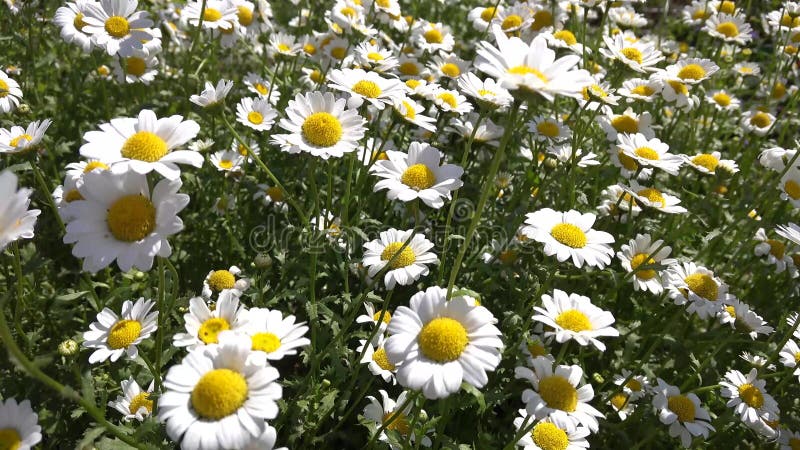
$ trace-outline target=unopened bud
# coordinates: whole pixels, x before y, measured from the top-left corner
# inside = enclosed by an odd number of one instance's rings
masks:
[[[272,259],[269,255],[264,253],[260,253],[255,257],[254,262],[255,266],[260,269],[269,269],[273,263]]]
[[[72,356],[76,354],[79,349],[79,345],[75,340],[71,339],[67,339],[58,345],[58,353],[63,356]]]

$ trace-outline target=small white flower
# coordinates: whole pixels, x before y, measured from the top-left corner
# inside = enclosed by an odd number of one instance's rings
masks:
[[[274,123],[277,113],[272,107],[268,99],[262,98],[243,98],[237,106],[237,121],[242,124],[256,131],[266,131],[270,129]]]
[[[213,107],[223,102],[232,88],[233,86],[233,81],[222,79],[220,79],[215,86],[210,82],[206,81],[204,88],[200,95],[190,95],[190,101],[200,107],[207,108]]]
[[[219,333],[227,330],[238,331],[244,331],[249,317],[248,312],[244,306],[240,306],[239,298],[233,290],[227,290],[220,293],[213,311],[209,309],[204,298],[200,297],[194,297],[189,300],[189,312],[184,317],[186,333],[177,333],[173,338],[173,345],[177,347],[187,347],[190,351],[196,348],[219,343]]]
[[[688,303],[687,312],[691,314],[695,311],[700,319],[707,319],[713,317],[726,305],[730,305],[735,301],[735,297],[728,293],[728,286],[719,278],[714,276],[713,272],[692,262],[684,262],[671,265],[666,272],[665,287],[669,290],[669,295],[677,306]]]
[[[283,316],[280,311],[263,308],[251,308],[248,313],[248,323],[244,330],[251,340],[253,355],[256,359],[263,362],[279,360],[288,355],[296,355],[299,348],[310,344],[310,340],[304,336],[310,328],[303,322],[295,323],[296,317],[292,315]]]
[[[18,403],[15,398],[7,398],[4,400],[0,401],[0,430],[3,430],[4,443],[9,445],[8,449],[21,450],[30,450],[42,441],[41,427],[38,423],[38,414],[32,410],[30,401],[26,399]]]
[[[369,420],[374,422],[379,427],[386,422],[392,416],[398,413],[398,408],[405,403],[410,391],[404,391],[398,396],[396,401],[391,398],[385,390],[378,390],[383,399],[379,400],[372,396],[366,396],[370,403],[364,408],[363,413],[364,417]],[[418,438],[420,444],[426,447],[430,447],[431,443],[430,439],[424,435],[420,437],[410,427],[409,419],[414,405],[409,403],[399,413],[393,422],[384,428],[395,431],[402,436],[407,436],[411,433],[410,440],[413,444]],[[392,450],[400,450],[402,447],[390,442],[384,430],[378,438],[379,441],[388,443]],[[416,414],[423,414],[425,410],[421,410]]]
[[[153,412],[153,400],[149,398],[153,390],[153,384],[152,382],[146,391],[141,389],[137,382],[131,376],[128,379],[121,382],[122,395],[117,397],[115,401],[109,401],[108,406],[112,407],[123,415],[123,420],[127,422],[134,419],[142,421]]]
[[[731,370],[726,373],[724,379],[720,382],[722,396],[729,399],[727,406],[733,408],[736,413],[740,415],[741,420],[749,426],[759,425],[761,417],[766,416],[776,419],[779,412],[777,402],[765,389],[766,381],[758,379],[758,372],[757,368],[752,368],[746,376],[737,370]]]
[[[137,345],[150,336],[157,328],[158,311],[150,311],[156,304],[151,300],[146,300],[140,297],[135,303],[129,300],[124,301],[120,317],[111,309],[106,307],[97,316],[97,320],[90,325],[90,330],[83,334],[84,341],[83,346],[87,348],[95,349],[89,358],[89,364],[95,364],[109,359],[115,363],[123,354],[134,360],[138,354]]]
[[[640,133],[634,134],[621,134],[617,136],[617,145],[624,155],[633,160],[634,163],[648,167],[652,167],[660,169],[671,175],[676,175],[684,160],[680,156],[669,153],[669,145],[656,138],[649,139],[644,135]]]
[[[238,297],[251,286],[251,279],[240,277],[242,273],[241,269],[236,266],[231,266],[227,269],[213,270],[209,272],[204,280],[203,285],[202,296],[206,298],[211,298],[214,293],[218,294],[230,290]]]
[[[683,447],[690,448],[693,436],[701,436],[706,439],[710,432],[716,429],[709,423],[711,419],[709,414],[701,405],[699,398],[693,393],[682,395],[678,387],[670,385],[658,377],[657,381],[658,385],[654,388],[653,407],[658,410],[659,420],[664,424],[669,426],[669,435],[675,437],[680,437]]]
[[[617,255],[624,269],[629,273],[633,273],[632,278],[635,290],[649,291],[655,294],[660,294],[663,290],[662,280],[663,272],[656,268],[645,268],[639,269],[640,266],[671,265],[677,261],[668,257],[672,250],[670,246],[663,245],[663,240],[652,241],[650,234],[637,234],[636,238],[623,245]]]
[[[0,251],[4,249],[12,242],[22,239],[29,239],[34,237],[34,226],[41,211],[37,209],[29,209],[32,190],[25,188],[17,189],[17,176],[11,171],[5,170],[0,173],[0,211],[4,211],[0,216]]]
[[[408,285],[429,273],[427,265],[438,263],[438,259],[434,253],[430,251],[433,247],[433,243],[429,241],[421,234],[414,234],[414,230],[408,230],[402,231],[393,228],[380,233],[380,238],[364,244],[365,251],[362,264],[368,268],[368,276],[372,278],[378,274],[387,264],[390,269],[384,274],[384,283],[388,289],[393,289],[396,284]],[[411,238],[407,246],[402,246]]]
[[[614,238],[608,233],[592,229],[596,216],[591,213],[581,213],[575,210],[564,212],[555,211],[549,208],[545,208],[535,212],[527,214],[526,224],[521,231],[528,237],[544,244],[544,253],[549,256],[555,256],[560,263],[571,259],[576,267],[581,268],[584,264],[597,267],[601,269],[610,263],[614,253],[609,244],[614,242]]]
[[[538,321],[553,329],[544,333],[545,339],[554,335],[557,342],[562,343],[573,340],[582,346],[592,345],[602,352],[605,351],[605,345],[596,338],[601,337],[616,337],[620,334],[612,325],[615,320],[612,314],[593,305],[588,297],[555,289],[552,296],[546,294],[542,295],[543,308],[538,306],[533,309],[538,313],[533,316],[533,321]]]

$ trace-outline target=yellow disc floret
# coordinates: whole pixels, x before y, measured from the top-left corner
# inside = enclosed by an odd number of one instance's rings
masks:
[[[222,14],[218,9],[210,8],[206,7],[203,13],[203,20],[209,22],[216,22],[222,18]]]
[[[569,445],[569,439],[566,432],[554,424],[549,422],[541,422],[535,425],[531,433],[531,436],[535,445],[542,450],[566,450]]]
[[[218,292],[226,289],[230,289],[234,288],[235,284],[235,276],[228,270],[216,270],[211,273],[208,277],[207,282],[209,286],[213,291]]]
[[[717,25],[716,30],[719,33],[729,38],[733,38],[739,35],[739,30],[735,23],[731,22],[724,22]]]
[[[620,115],[615,117],[611,120],[611,124],[614,129],[618,132],[627,133],[637,133],[639,130],[639,122],[636,118],[626,115]]]
[[[146,409],[148,413],[152,413],[154,402],[149,397],[149,392],[141,392],[132,398],[129,406],[129,410],[130,414],[135,414],[142,406]]]
[[[560,410],[567,412],[572,412],[576,410],[578,399],[577,389],[564,377],[557,375],[553,375],[548,377],[544,378],[539,381],[539,394],[545,402],[549,408]]]
[[[341,123],[337,117],[327,112],[317,112],[308,116],[303,123],[301,127],[302,134],[305,139],[312,144],[319,147],[331,147],[340,141],[343,131]]]
[[[679,70],[678,77],[684,80],[689,79],[694,80],[698,80],[703,79],[706,75],[706,71],[701,65],[697,64],[688,64]]]
[[[244,377],[238,372],[225,368],[212,370],[203,375],[194,387],[190,396],[192,407],[202,419],[215,421],[235,413],[247,401],[248,391],[248,386]]]
[[[718,294],[718,286],[715,280],[707,274],[701,273],[694,273],[687,276],[684,281],[692,292],[705,299],[711,301],[716,301]]]
[[[641,158],[649,160],[659,160],[660,156],[657,151],[649,147],[639,147],[635,149],[634,153]]]
[[[404,171],[401,177],[401,182],[406,185],[418,191],[430,188],[431,187],[436,184],[436,178],[434,172],[425,164],[418,163],[410,166]]]
[[[432,320],[423,327],[418,336],[418,341],[420,350],[425,357],[434,361],[441,363],[449,362],[458,359],[469,342],[467,331],[459,321],[448,317],[440,317]]]
[[[622,49],[621,48],[620,53],[628,59],[642,65],[643,59],[643,55],[641,51],[634,47],[626,47]]]
[[[376,98],[381,95],[382,91],[378,84],[372,81],[368,80],[361,80],[354,84],[351,88],[352,91],[365,97],[370,98]]]
[[[704,168],[710,173],[714,173],[719,163],[719,159],[712,154],[701,154],[692,158],[691,161],[693,164]]]
[[[140,321],[124,319],[117,322],[113,325],[109,332],[107,344],[113,349],[119,349],[126,348],[132,344],[140,335],[142,327]]]
[[[198,338],[206,344],[218,343],[218,334],[223,331],[230,329],[230,325],[226,319],[219,317],[215,317],[207,320],[202,323],[198,331]]]
[[[21,437],[16,429],[12,428],[4,428],[0,430],[0,449],[7,450],[16,450],[20,448],[22,441]]]
[[[381,254],[381,259],[384,261],[392,260],[389,264],[391,269],[398,269],[413,264],[416,260],[416,256],[410,245],[400,250],[404,243],[402,242],[393,242],[385,247]]]
[[[764,398],[762,392],[756,387],[751,384],[747,383],[740,386],[738,388],[739,397],[749,406],[757,409],[762,407],[764,403]]]
[[[682,395],[676,395],[668,397],[668,409],[677,415],[680,422],[695,422],[695,405],[690,399]]]
[[[396,369],[395,365],[391,363],[388,359],[385,349],[382,347],[373,352],[372,359],[382,370],[394,371]]]
[[[281,345],[281,339],[273,333],[266,332],[255,333],[251,338],[252,346],[252,351],[262,351],[266,353],[271,353],[279,349]]]
[[[150,200],[146,197],[140,194],[135,194],[122,197],[114,202],[109,208],[107,214],[107,224],[112,235],[118,240],[128,242],[136,242],[150,235],[154,230],[156,226],[156,209]]]
[[[587,242],[587,236],[578,226],[567,223],[558,223],[552,228],[550,233],[552,237],[562,244],[566,245],[573,248],[582,248],[586,246]]]
[[[125,18],[120,16],[110,16],[105,22],[104,27],[106,32],[113,37],[117,38],[121,38],[127,36],[130,31],[129,21]]]
[[[648,254],[642,253],[638,253],[632,258],[630,263],[631,269],[635,271],[635,276],[640,279],[645,280],[650,280],[656,276],[656,271],[652,269],[644,269],[636,271],[636,270],[639,266],[644,265],[652,265],[656,263]]]
[[[570,309],[559,314],[555,319],[556,324],[557,324],[566,330],[577,332],[592,330],[592,324],[588,317],[580,311],[575,309]]]
[[[656,189],[652,188],[646,188],[637,192],[638,196],[646,198],[650,203],[652,205],[658,205],[662,208],[666,206],[666,201],[664,197],[660,191]]]
[[[128,138],[123,145],[120,151],[121,155],[126,158],[150,162],[154,162],[160,160],[168,151],[167,143],[161,137],[154,133],[149,131],[139,131]]]
[[[264,119],[262,114],[260,112],[256,111],[251,111],[247,114],[247,118],[249,122],[255,125],[259,125],[262,124]]]

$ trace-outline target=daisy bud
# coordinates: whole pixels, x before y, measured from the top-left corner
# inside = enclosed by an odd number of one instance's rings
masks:
[[[18,106],[17,111],[21,114],[27,114],[31,112],[31,109],[29,105],[25,103],[23,103]]]
[[[547,157],[543,162],[544,167],[549,170],[553,170],[556,168],[558,161],[554,158]]]
[[[597,383],[600,384],[604,383],[604,377],[599,373],[596,372],[592,374],[592,375],[593,380]]]
[[[141,281],[145,279],[146,275],[144,272],[136,270],[133,275],[134,280],[139,281]]]
[[[256,268],[263,269],[268,269],[272,266],[273,262],[271,257],[267,254],[261,254],[257,255],[254,260],[254,264]]]
[[[330,386],[331,384],[330,380],[326,379],[323,379],[321,385],[324,388],[326,388]]]
[[[72,356],[78,353],[79,347],[78,343],[72,339],[68,339],[58,344],[58,353],[63,356]]]

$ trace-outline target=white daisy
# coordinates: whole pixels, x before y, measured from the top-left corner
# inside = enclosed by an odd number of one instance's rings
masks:
[[[404,202],[408,202],[418,198],[430,207],[438,209],[444,205],[444,200],[451,199],[451,192],[461,187],[463,183],[460,179],[463,174],[463,169],[457,165],[449,164],[440,165],[441,154],[439,150],[424,143],[412,142],[409,147],[407,154],[399,151],[386,150],[387,160],[376,161],[369,171],[384,180],[377,182],[373,190],[377,191],[387,189],[387,197],[391,200],[399,199]]]
[[[233,290],[227,290],[220,293],[213,312],[207,305],[205,300],[201,297],[194,297],[189,300],[189,312],[184,317],[186,333],[177,333],[173,338],[173,345],[177,347],[187,347],[190,351],[196,348],[219,343],[219,333],[228,330],[244,332],[249,318],[247,309],[239,303],[239,298]]]
[[[416,293],[410,300],[410,307],[401,306],[396,309],[388,326],[389,337],[385,344],[388,360],[398,368],[397,379],[401,385],[410,389],[421,390],[427,399],[443,398],[459,391],[462,381],[480,389],[488,382],[487,371],[493,371],[500,362],[500,350],[503,346],[500,330],[495,327],[496,320],[486,307],[471,305],[467,297],[457,296],[448,300],[446,289],[438,287],[430,287],[426,291]]]
[[[754,255],[761,257],[765,257],[767,263],[775,266],[776,273],[781,273],[788,267],[794,264],[791,256],[786,253],[786,244],[778,240],[768,238],[767,234],[763,228],[759,228],[756,233],[755,238],[759,243],[754,247]]]
[[[533,133],[535,140],[539,142],[552,141],[563,141],[571,138],[572,134],[570,128],[557,118],[543,115],[532,117],[532,120],[526,124],[529,132]]]
[[[669,145],[656,138],[649,139],[644,135],[640,133],[634,134],[619,134],[617,137],[617,145],[624,155],[632,159],[636,164],[660,169],[671,175],[677,175],[678,171],[684,160],[682,157],[669,153]]]
[[[123,415],[123,420],[127,422],[133,419],[135,419],[141,422],[147,417],[152,414],[154,402],[150,397],[153,391],[153,384],[152,382],[147,390],[142,390],[132,376],[121,382],[122,395],[117,397],[115,401],[109,401],[108,406],[112,407]]]
[[[238,297],[251,286],[251,279],[240,277],[242,273],[241,269],[236,266],[232,266],[228,269],[212,270],[207,275],[204,280],[203,285],[202,296],[206,298],[211,298],[214,293],[220,293],[229,290],[234,291],[234,294]]]
[[[385,423],[393,415],[397,414],[396,418],[384,428],[395,432],[404,437],[411,433],[410,440],[413,444],[418,438],[420,444],[426,447],[430,447],[431,443],[430,439],[424,435],[420,438],[410,426],[409,419],[414,405],[410,403],[403,407],[403,410],[398,413],[399,407],[405,404],[410,391],[404,391],[398,396],[396,401],[391,398],[385,390],[378,390],[383,399],[379,400],[372,396],[366,396],[370,403],[364,409],[363,414],[366,419],[374,422],[379,427]],[[392,450],[400,450],[402,447],[391,442],[384,430],[378,438],[379,441],[387,443]],[[425,410],[421,410],[416,414],[423,414]]]
[[[182,185],[181,179],[159,181],[151,192],[146,176],[132,171],[116,174],[109,171],[97,171],[84,174],[84,182],[78,189],[83,199],[68,203],[66,214],[74,218],[67,222],[63,241],[68,244],[75,244],[72,250],[74,257],[83,258],[83,270],[94,273],[116,261],[121,271],[127,271],[134,267],[144,271],[150,270],[155,256],[169,257],[173,251],[166,237],[183,230],[183,223],[177,215],[189,203],[189,195],[177,193]]]
[[[158,73],[157,67],[158,61],[155,55],[146,53],[142,50],[133,50],[128,57],[121,57],[113,61],[113,70],[119,83],[132,83],[141,82],[146,85],[150,84]]]
[[[264,432],[267,420],[275,418],[278,413],[277,401],[282,397],[282,388],[276,381],[280,375],[275,368],[248,361],[251,343],[249,338],[232,333],[221,333],[220,344],[195,350],[189,353],[179,365],[171,367],[164,380],[164,391],[158,399],[158,419],[166,424],[167,433],[172,440],[181,442],[181,447],[185,449],[213,450],[227,448],[242,448]]]
[[[540,314],[533,315],[533,320],[540,322],[548,327],[544,334],[545,339],[554,336],[557,342],[562,343],[573,340],[582,346],[592,345],[602,352],[605,351],[605,345],[596,338],[601,337],[618,337],[619,333],[612,325],[615,320],[612,314],[593,305],[588,297],[555,289],[552,296],[546,294],[542,295],[543,308],[538,306],[533,309]]]
[[[680,60],[676,63],[666,67],[665,72],[668,78],[676,78],[687,84],[697,84],[709,78],[720,69],[714,62],[709,59],[699,58],[688,58]]]
[[[359,108],[365,100],[372,106],[382,111],[386,105],[392,106],[396,101],[403,99],[408,89],[400,80],[385,78],[375,72],[366,72],[361,69],[336,69],[327,74],[328,86],[333,89],[348,93],[350,97],[347,103],[349,108]]]
[[[368,268],[368,276],[372,278],[388,265],[390,269],[384,274],[384,283],[388,289],[394,289],[396,284],[405,285],[410,285],[422,276],[426,276],[429,272],[427,265],[438,263],[438,258],[431,250],[434,244],[426,239],[423,234],[414,234],[414,229],[402,231],[392,228],[380,233],[380,238],[363,244],[365,249],[362,264]],[[408,243],[404,248],[404,244],[410,239]]]
[[[220,150],[211,155],[210,158],[211,163],[220,171],[227,172],[240,172],[245,159],[238,151],[226,150]]]
[[[671,265],[665,272],[665,287],[669,290],[669,295],[677,306],[688,303],[687,312],[691,314],[695,311],[700,319],[707,319],[713,317],[726,305],[735,301],[735,297],[728,293],[728,286],[719,277],[715,277],[713,272],[692,262],[684,262]]]
[[[739,170],[737,163],[733,160],[721,159],[721,155],[720,152],[715,151],[710,153],[701,153],[694,156],[683,155],[686,164],[705,174],[715,175],[718,169],[724,169],[725,172],[731,174],[737,173]]]
[[[365,302],[364,306],[366,314],[358,316],[356,319],[356,323],[372,323],[373,325],[378,325],[378,320],[381,319],[380,328],[378,335],[379,336],[386,332],[386,329],[391,319],[391,314],[388,310],[382,315],[382,309],[376,309],[371,302]]]
[[[549,450],[553,449],[574,450],[583,450],[590,447],[586,438],[591,432],[588,428],[576,425],[566,414],[558,411],[541,420],[515,444],[525,450]],[[518,410],[519,417],[515,418],[513,423],[518,432],[525,424],[536,420],[528,415],[525,409]]]
[[[221,104],[225,99],[233,86],[233,81],[221,79],[214,85],[208,81],[205,82],[204,88],[200,95],[191,95],[189,100],[193,103],[203,108],[210,108]]]
[[[630,219],[636,217],[642,212],[642,208],[625,189],[622,185],[617,184],[609,186],[601,191],[601,204],[596,208],[601,216],[610,216],[622,223],[626,223]]]
[[[272,205],[279,210],[284,212],[288,211],[288,205],[286,201],[286,193],[279,187],[266,184],[257,184],[258,190],[253,196],[254,199],[262,199],[265,205]]]
[[[0,429],[3,440],[1,442],[6,448],[16,450],[30,450],[42,441],[41,427],[38,423],[38,414],[32,410],[31,405],[28,399],[19,402],[14,398],[7,398],[0,402]]]
[[[482,80],[470,71],[461,75],[458,79],[458,87],[465,95],[474,99],[479,103],[493,109],[506,107],[510,105],[513,100],[511,94],[494,80],[490,78]]]
[[[452,52],[455,42],[455,40],[449,27],[440,23],[432,23],[422,19],[415,23],[411,38],[420,49],[429,53],[433,53],[441,51],[446,52]]]
[[[53,122],[49,119],[31,122],[25,129],[19,126],[12,126],[11,129],[0,128],[0,153],[15,154],[42,150],[42,141],[46,131]]]
[[[29,210],[31,189],[23,188],[17,189],[18,178],[13,172],[6,170],[0,172],[0,251],[6,248],[10,243],[20,239],[29,239],[34,237],[34,226],[41,211],[37,209]]]
[[[546,151],[547,155],[554,158],[562,164],[573,164],[578,167],[584,168],[587,167],[600,165],[600,161],[597,160],[597,155],[591,152],[584,154],[583,149],[573,149],[569,143],[549,146]]]
[[[83,334],[84,341],[83,346],[94,350],[89,359],[89,364],[95,364],[109,359],[114,363],[124,354],[131,359],[135,359],[138,355],[137,345],[149,337],[158,327],[157,323],[159,311],[151,311],[155,304],[152,300],[146,300],[142,297],[134,302],[127,300],[123,303],[120,317],[111,309],[106,307],[97,316],[97,320],[90,325],[89,330]]]
[[[715,106],[715,109],[721,111],[731,111],[739,108],[741,101],[728,91],[721,89],[719,90],[712,90],[708,92],[706,99]]]
[[[796,368],[793,373],[793,375],[797,375],[800,381],[800,347],[793,339],[789,339],[780,351],[779,354],[779,360],[785,367]]]
[[[623,33],[619,33],[612,37],[603,36],[603,40],[605,44],[606,48],[600,48],[599,52],[607,58],[618,61],[637,72],[643,73],[656,70],[656,65],[665,58],[663,55],[655,46],[652,42],[646,42],[641,40],[630,42]]]
[[[763,318],[753,311],[749,305],[736,299],[732,299],[729,305],[724,305],[722,309],[718,314],[721,323],[729,323],[731,327],[748,335],[754,340],[758,338],[759,334],[767,336],[771,334],[774,330],[771,326],[767,325]]]
[[[247,74],[244,80],[244,83],[247,87],[249,91],[255,94],[260,98],[264,98],[269,100],[270,104],[277,105],[280,100],[280,91],[272,86],[269,80],[251,72]]]
[[[251,308],[248,313],[248,323],[244,330],[251,340],[253,355],[262,362],[279,360],[290,355],[296,355],[299,348],[310,344],[310,340],[304,336],[310,328],[303,322],[295,323],[296,317],[292,315],[283,316],[281,312],[275,309],[271,310],[266,308]]]
[[[533,362],[532,367],[515,367],[515,377],[528,380],[534,389],[525,389],[522,394],[522,400],[525,404],[527,413],[538,419],[542,419],[560,412],[566,414],[574,425],[581,425],[587,428],[592,432],[596,432],[599,427],[597,418],[604,415],[589,404],[594,397],[593,387],[589,383],[579,386],[584,373],[581,367],[576,365],[559,365],[553,368],[553,362],[545,357],[536,357]]]
[[[614,242],[614,238],[608,233],[591,229],[597,217],[591,213],[581,213],[575,210],[564,212],[555,211],[549,208],[545,208],[532,213],[527,214],[526,224],[521,231],[528,237],[544,244],[544,253],[549,256],[555,255],[560,263],[571,258],[576,267],[581,268],[584,264],[597,267],[601,269],[610,263],[614,252],[609,244]]]
[[[679,198],[653,187],[645,187],[638,184],[635,180],[631,180],[630,186],[624,189],[642,206],[648,208],[652,208],[665,213],[674,214],[678,214],[687,213],[686,209],[678,205],[681,202]]]
[[[663,240],[652,241],[650,234],[637,234],[635,238],[622,245],[620,250],[616,255],[620,260],[621,264],[626,271],[633,274],[632,278],[635,290],[649,291],[655,294],[660,294],[663,290],[662,278],[664,274],[657,266],[668,266],[675,263],[674,259],[668,257],[672,250],[670,246],[663,245]],[[655,267],[644,268],[650,266]]]
[[[655,78],[647,79],[634,78],[623,81],[622,85],[617,91],[618,94],[627,98],[629,102],[639,100],[649,103],[652,103],[656,95],[660,93],[663,87],[660,81]]]
[[[273,135],[273,143],[280,145],[283,151],[291,153],[306,152],[324,159],[332,157],[341,157],[345,153],[355,151],[365,132],[364,119],[358,114],[356,108],[345,109],[346,100],[342,98],[338,99],[331,93],[312,92],[305,94],[297,94],[294,100],[290,100],[286,109],[286,117],[280,120],[278,125],[292,134],[281,134]]]
[[[361,42],[356,48],[355,53],[356,59],[361,67],[374,71],[383,73],[392,71],[398,67],[399,63],[398,58],[389,50],[369,41]],[[389,0],[398,5],[397,0]],[[375,4],[380,10],[380,5]]]
[[[100,131],[90,131],[85,133],[83,138],[87,142],[80,147],[81,156],[98,160],[111,166],[111,171],[116,175],[129,171],[139,174],[146,174],[154,170],[169,180],[177,180],[181,174],[178,164],[186,164],[196,167],[201,167],[204,159],[200,153],[189,150],[178,150],[197,136],[200,126],[193,120],[183,120],[183,116],[177,115],[159,119],[153,111],[145,109],[140,112],[137,118],[117,118],[100,125]]]
[[[462,117],[453,117],[446,130],[457,133],[465,140],[473,139],[474,143],[482,143],[494,147],[498,147],[500,139],[504,132],[504,128],[495,124],[490,118],[486,117],[478,124],[476,131],[475,126],[480,116],[477,112],[471,112]]]
[[[302,50],[302,46],[296,40],[295,36],[282,32],[278,32],[270,34],[269,47],[270,51],[277,56],[282,56],[293,57],[299,54]],[[344,51],[347,47],[340,47],[339,40],[334,40],[330,42],[329,49],[341,48]],[[341,54],[342,58],[337,59],[343,59],[345,54]]]
[[[434,74],[437,79],[443,78],[458,79],[463,74],[467,73],[470,67],[470,63],[460,58],[454,54],[446,55],[445,56],[435,55],[432,59],[428,66]]]
[[[654,139],[655,133],[651,125],[652,121],[652,117],[649,112],[645,111],[640,114],[635,113],[631,107],[628,107],[622,114],[615,114],[609,111],[608,113],[597,117],[597,121],[606,133],[606,137],[609,142],[613,142],[617,140],[619,135],[623,133],[633,134],[638,133],[642,134],[646,139]]]
[[[710,36],[721,39],[726,42],[730,42],[743,45],[752,40],[752,28],[745,20],[742,16],[720,13],[722,14],[712,15],[707,19],[702,30],[709,34]]]
[[[87,24],[84,20],[87,10],[86,5],[96,3],[96,0],[77,0],[74,2],[68,2],[63,6],[59,7],[56,11],[53,22],[61,28],[60,33],[63,40],[68,43],[73,43],[80,47],[85,53],[89,52],[93,45],[91,36],[83,30]]]
[[[359,340],[360,346],[355,350],[360,353],[363,352],[363,356],[359,363],[368,364],[368,368],[372,374],[381,377],[387,383],[396,384],[395,373],[397,369],[388,359],[385,349],[385,337],[381,334],[377,334],[374,343],[369,343],[365,340]]]
[[[753,133],[758,136],[764,136],[772,129],[773,125],[776,120],[775,116],[768,112],[756,110],[752,110],[743,113],[740,123],[741,127],[747,132]]]
[[[189,25],[195,26],[199,26],[202,13],[202,25],[204,29],[215,30],[227,30],[233,28],[238,21],[237,15],[238,11],[235,5],[226,0],[194,0],[186,4],[181,10],[180,14],[182,20],[187,21]]]
[[[669,426],[669,434],[673,437],[680,437],[683,447],[690,448],[693,436],[701,436],[705,439],[714,428],[710,423],[711,419],[708,413],[701,405],[699,398],[693,393],[682,395],[678,387],[670,385],[658,377],[657,381],[658,385],[654,388],[653,407],[658,410],[659,420],[664,424]]]
[[[87,3],[84,11],[82,31],[90,35],[95,46],[104,48],[109,55],[119,54],[124,57],[129,56],[133,50],[141,50],[143,46],[142,41],[148,41],[154,38],[150,29],[154,24],[147,11],[136,11],[138,0],[101,0],[97,2]]]
[[[424,129],[431,132],[436,132],[436,119],[430,117],[422,114],[425,110],[423,106],[410,98],[407,97],[394,103],[395,112],[401,116],[404,120]]]
[[[271,129],[277,116],[277,112],[272,107],[269,100],[265,98],[242,98],[239,104],[237,104],[237,121],[242,124],[256,131],[266,131]]]
[[[794,432],[786,428],[782,428],[779,437],[781,445],[780,450],[795,450],[800,447],[800,432]]]

